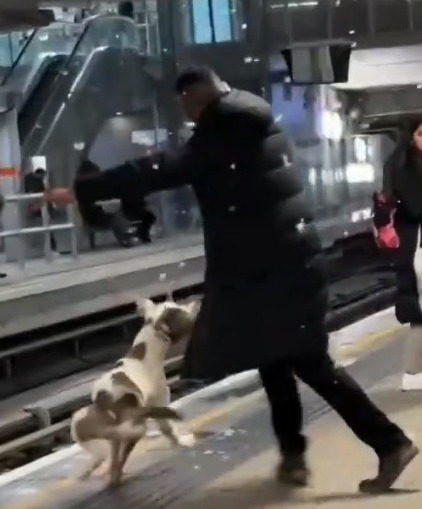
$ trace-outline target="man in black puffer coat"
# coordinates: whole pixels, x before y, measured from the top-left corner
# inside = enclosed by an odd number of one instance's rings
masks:
[[[80,203],[91,203],[96,200],[143,194],[188,185],[193,186],[202,212],[206,258],[205,291],[202,307],[187,355],[184,375],[193,378],[216,378],[257,367],[270,402],[274,429],[283,459],[278,472],[281,480],[302,485],[309,481],[305,458],[306,441],[302,433],[302,410],[295,378],[295,374],[329,402],[361,440],[374,449],[380,460],[378,477],[361,482],[361,490],[382,491],[389,488],[418,451],[402,431],[377,409],[344,370],[334,365],[328,353],[328,337],[324,322],[327,306],[327,284],[320,243],[299,177],[293,165],[291,151],[281,130],[273,121],[270,106],[261,98],[245,91],[233,90],[208,68],[189,68],[180,75],[176,88],[187,116],[196,123],[195,133],[178,153],[164,153],[134,161],[92,177],[76,181],[74,195]],[[57,202],[71,201],[73,194],[64,190],[52,190],[46,198]]]

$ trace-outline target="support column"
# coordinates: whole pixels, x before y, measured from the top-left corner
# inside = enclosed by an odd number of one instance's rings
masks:
[[[15,109],[11,109],[0,113],[0,190],[3,196],[19,193],[21,189],[21,155],[19,137],[17,123],[17,113]],[[14,230],[22,228],[22,217],[19,203],[6,203],[3,211],[2,218],[3,230]],[[4,239],[5,254],[7,261],[15,261],[22,256],[21,249],[23,245],[18,237],[12,237]]]

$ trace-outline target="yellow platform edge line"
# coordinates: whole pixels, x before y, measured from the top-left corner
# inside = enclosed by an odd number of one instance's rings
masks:
[[[360,356],[373,349],[378,347],[382,343],[395,337],[399,333],[404,331],[409,327],[398,324],[383,330],[372,333],[362,338],[353,344],[340,347],[336,350],[336,356],[340,359],[346,359],[355,356]]]
[[[260,389],[238,400],[224,404],[220,407],[213,409],[192,419],[187,423],[190,429],[195,432],[229,415],[234,411],[247,406],[252,403],[260,397],[262,393],[262,389]],[[37,495],[33,495],[30,499],[24,501],[3,506],[3,509],[49,509],[49,503],[53,498],[59,496],[69,489],[78,485],[79,480],[70,478],[54,482],[46,487],[46,491]],[[399,332],[406,328],[398,325],[366,336],[352,345],[347,345],[338,349],[336,357],[340,360],[349,358],[353,356],[361,356],[365,353],[379,346],[382,342],[390,340]],[[160,437],[153,442],[158,445],[159,442],[163,443],[165,439]],[[141,456],[147,452],[144,450],[134,455],[135,458]]]

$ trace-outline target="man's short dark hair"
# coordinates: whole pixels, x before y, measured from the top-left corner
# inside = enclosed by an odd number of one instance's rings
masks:
[[[212,85],[216,83],[219,79],[216,73],[210,68],[206,66],[197,65],[193,65],[188,67],[181,71],[176,81],[175,90],[178,95],[183,94],[187,89],[193,85],[200,84],[205,84]]]

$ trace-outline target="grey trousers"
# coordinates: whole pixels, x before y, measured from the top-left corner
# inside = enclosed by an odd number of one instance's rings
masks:
[[[422,325],[411,325],[409,331],[404,350],[404,371],[409,374],[417,374],[422,373]]]

